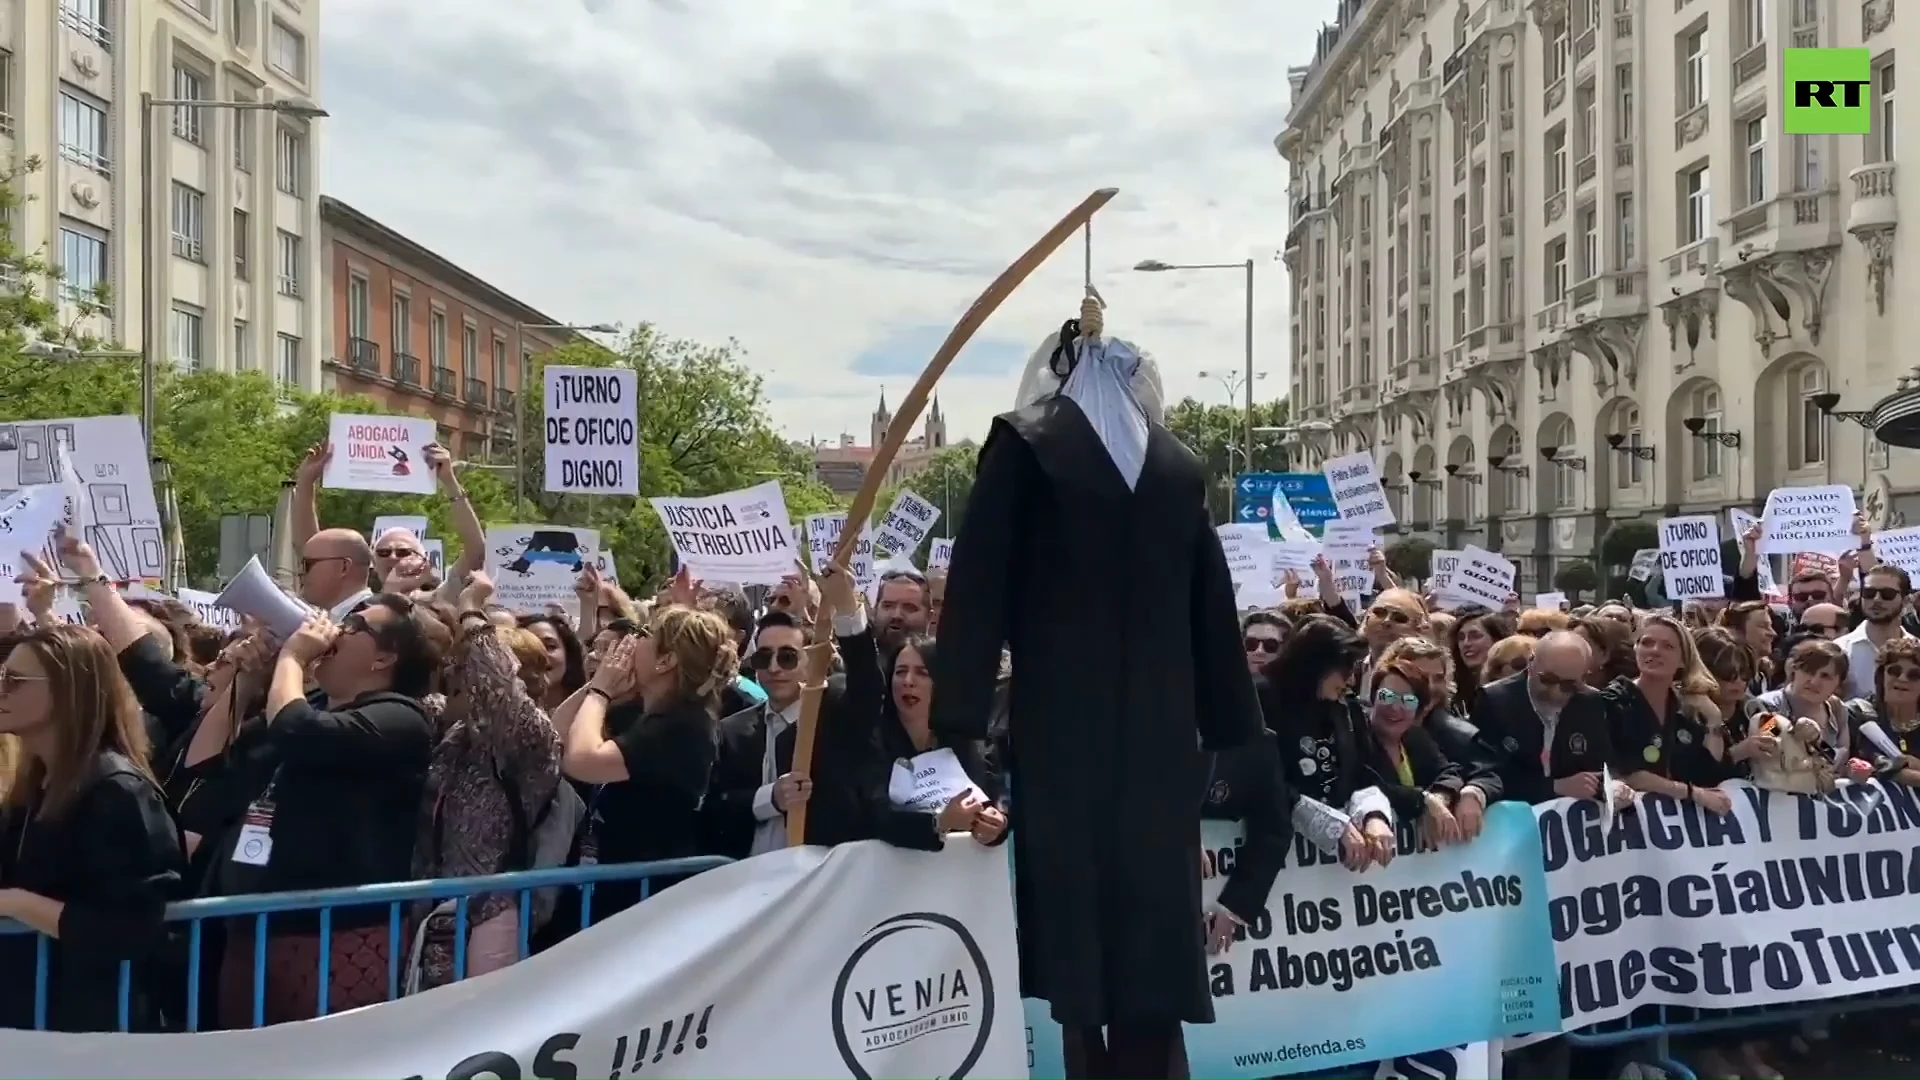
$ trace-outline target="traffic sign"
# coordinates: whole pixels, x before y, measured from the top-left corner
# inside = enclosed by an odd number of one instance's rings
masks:
[[[1272,532],[1272,497],[1276,488],[1285,494],[1300,523],[1311,531],[1318,532],[1325,522],[1338,520],[1339,514],[1324,473],[1283,473],[1259,472],[1241,474],[1235,478],[1234,497],[1234,520],[1239,523],[1267,523]]]

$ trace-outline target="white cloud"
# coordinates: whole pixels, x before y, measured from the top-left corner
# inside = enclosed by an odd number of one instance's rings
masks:
[[[1127,269],[1145,257],[1185,263],[1258,260],[1257,359],[1262,399],[1283,393],[1287,367],[1285,270],[1272,257],[1285,233],[1285,166],[1270,146],[1287,108],[1286,64],[1297,61],[1331,4],[1251,4],[1241,0],[1110,0],[1102,4],[997,0],[551,0],[327,0],[322,40],[326,189],[551,315],[580,322],[651,320],[670,333],[712,341],[738,337],[773,390],[772,414],[793,438],[863,432],[882,382],[896,403],[938,339],[991,278],[1090,190],[1109,185],[1123,192],[1094,222],[1094,281],[1110,302],[1110,326],[1156,353],[1170,394],[1224,400],[1224,388],[1197,373],[1241,364],[1244,294],[1234,272],[1143,275]],[[939,388],[954,434],[976,436],[1011,401],[1018,373],[1004,368],[1077,309],[1082,268],[1080,243],[1067,244],[977,335],[983,347]]]

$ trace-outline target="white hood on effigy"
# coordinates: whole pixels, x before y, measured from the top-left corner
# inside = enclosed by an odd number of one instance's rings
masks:
[[[1060,336],[1058,332],[1048,335],[1032,353],[1021,379],[1015,409],[1025,408],[1059,392],[1078,404],[1130,487],[1136,484],[1144,463],[1149,424],[1164,423],[1163,393],[1157,367],[1151,356],[1130,343],[1116,338],[1081,339],[1071,343],[1079,358],[1064,381],[1055,373],[1052,361]]]

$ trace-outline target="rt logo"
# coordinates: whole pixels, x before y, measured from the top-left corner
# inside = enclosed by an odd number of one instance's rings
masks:
[[[1790,135],[1850,134],[1870,135],[1873,110],[1871,100],[1872,66],[1870,49],[1862,48],[1791,48],[1784,50],[1783,71],[1786,86],[1783,130]]]

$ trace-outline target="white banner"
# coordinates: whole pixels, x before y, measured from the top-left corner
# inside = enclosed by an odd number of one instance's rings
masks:
[[[1920,797],[1898,785],[1847,785],[1829,798],[1789,794],[1733,783],[1733,813],[1723,819],[1664,796],[1641,795],[1633,812],[1617,814],[1610,832],[1603,832],[1599,803],[1562,799],[1538,806],[1565,1030],[1607,1021],[1655,1004],[1717,1009],[1817,1000],[1914,985],[1920,981],[1920,925],[1914,913],[1920,886]]]
[[[1006,852],[957,841],[938,854],[912,852],[869,841],[827,849],[808,847],[770,853],[697,876],[538,956],[502,970],[413,997],[325,1018],[250,1031],[160,1035],[76,1035],[0,1030],[0,1057],[7,1075],[46,1077],[384,1078],[765,1077],[1011,1077],[1025,1075],[1025,1047]]]
[[[573,367],[562,366],[544,368],[545,491],[558,493],[619,495],[639,494],[638,403],[637,371],[630,368]]]

